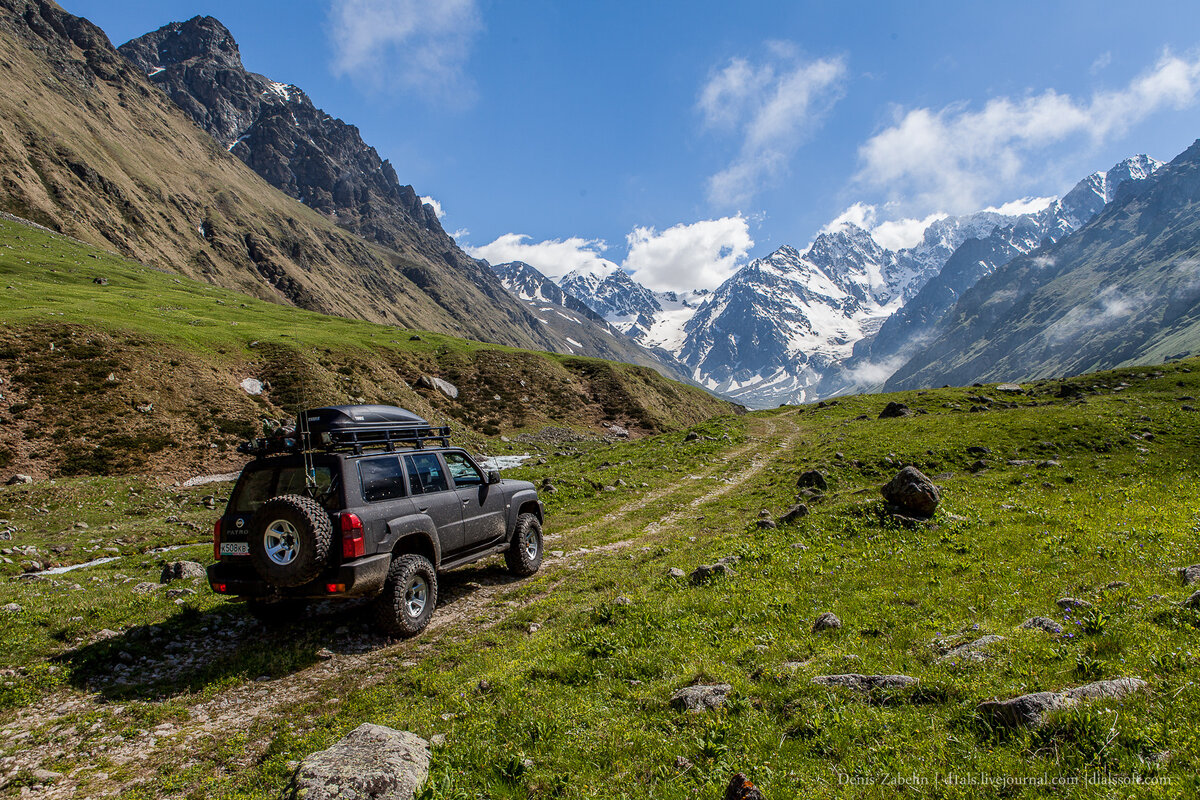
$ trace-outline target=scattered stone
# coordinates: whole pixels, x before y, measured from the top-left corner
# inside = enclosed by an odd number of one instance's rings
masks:
[[[409,341],[423,341],[422,337],[419,335],[414,334],[409,337]]]
[[[447,739],[445,734],[435,734],[429,740],[431,747],[440,748],[445,746]]]
[[[166,590],[166,595],[168,598],[175,599],[196,595],[196,590],[189,588],[175,588]]]
[[[1184,584],[1185,585],[1191,585],[1200,582],[1200,564],[1179,568],[1178,573]]]
[[[821,675],[812,678],[812,683],[825,686],[835,686],[848,688],[860,691],[904,689],[916,684],[918,679],[905,675],[866,675],[854,673],[849,674]]]
[[[674,567],[669,569],[668,574],[670,578],[679,579],[685,577],[685,572],[681,569]]]
[[[943,655],[940,660],[945,661],[962,661],[978,663],[986,660],[990,657],[986,652],[986,648],[993,643],[1003,641],[1004,637],[996,635],[987,635],[971,642],[954,648]]]
[[[629,436],[629,432],[627,428],[615,424],[610,426],[609,431],[610,435],[621,438],[626,438]]]
[[[879,419],[896,418],[907,417],[912,416],[914,412],[910,408],[904,404],[892,401],[882,410],[878,416]]]
[[[690,760],[683,756],[677,756],[674,762],[675,769],[680,772],[684,772],[693,768],[693,764]]]
[[[1082,599],[1071,597],[1062,597],[1055,601],[1056,605],[1061,609],[1065,610],[1069,610],[1073,608],[1086,609],[1091,608],[1092,604],[1088,601]]]
[[[809,509],[807,505],[803,503],[798,503],[792,507],[781,516],[779,520],[780,524],[784,524],[793,522],[809,514]]]
[[[724,795],[724,800],[765,800],[764,796],[760,790],[742,773],[736,773],[731,779]]]
[[[933,515],[940,501],[940,492],[930,479],[913,466],[906,466],[881,488],[883,496],[889,505],[903,513],[921,518],[927,518]]]
[[[1024,726],[1037,727],[1043,724],[1045,713],[1079,703],[1100,699],[1119,699],[1137,691],[1144,691],[1147,686],[1146,682],[1137,678],[1120,678],[1091,683],[1083,686],[1056,692],[1037,692],[1001,701],[986,701],[977,705],[977,713],[997,724],[1012,727]]]
[[[103,276],[98,276],[92,279],[94,284],[103,286],[108,285],[109,282],[107,278]]]
[[[1115,590],[1127,587],[1131,585],[1128,582],[1119,580],[1111,582],[1104,587],[1104,590],[1108,591]]]
[[[756,522],[756,526],[760,529],[774,529],[778,526],[773,520],[769,519],[757,519]]]
[[[982,446],[971,446],[966,449],[967,455],[978,456],[983,456],[992,454],[990,448]]]
[[[136,410],[144,414],[148,414],[153,412],[153,402],[147,402],[134,405]]]
[[[414,734],[368,723],[364,723],[327,750],[310,755],[303,760],[292,779],[289,796],[293,800],[339,800],[352,797],[358,800],[395,800],[411,798],[428,777],[429,765],[429,743]]]
[[[246,394],[255,396],[262,395],[264,388],[262,381],[254,378],[248,378],[241,381],[239,385]]]
[[[565,556],[565,551],[559,550],[553,550],[548,552],[550,556],[556,558],[561,558]]]
[[[824,475],[818,470],[810,470],[801,474],[797,481],[797,488],[802,489],[809,488],[824,492],[828,489],[827,481]]]
[[[816,619],[812,627],[812,633],[820,632],[825,630],[838,629],[842,627],[842,622],[836,615],[831,612],[822,612]]]
[[[205,568],[197,562],[187,561],[176,561],[165,565],[160,576],[160,583],[166,584],[175,580],[204,578],[206,574]]]
[[[701,438],[698,432],[694,431],[689,431],[684,438],[684,441],[687,442],[697,441]]]
[[[619,596],[613,600],[613,605],[618,606],[628,606],[632,605],[633,601],[629,598],[623,595]]]
[[[528,627],[528,633],[531,635],[537,633],[540,629],[541,625],[538,623],[531,623]]]
[[[62,777],[62,773],[52,771],[41,768],[35,768],[30,773],[33,779],[42,784],[51,783]]]
[[[21,474],[15,474],[6,481],[6,485],[11,486],[16,485],[31,484],[33,480],[32,476]]]
[[[1187,608],[1200,610],[1200,590],[1198,590],[1185,600],[1183,601],[1182,605]]]
[[[14,602],[15,603],[9,603],[3,606],[2,610],[7,613],[15,614],[19,614],[23,612],[23,607],[18,604]]]
[[[483,679],[478,682],[477,689],[482,694],[490,694],[493,688],[489,681],[485,679]]]
[[[134,586],[132,590],[134,594],[139,594],[139,595],[152,593],[159,588],[159,584],[148,582],[140,582]]]
[[[732,686],[728,684],[718,684],[710,685],[700,684],[679,689],[672,696],[670,701],[675,710],[691,713],[699,713],[724,706],[729,695],[732,691]]]
[[[734,573],[730,566],[724,563],[719,562],[709,565],[701,565],[694,570],[690,577],[691,583],[695,585],[701,584],[708,581],[717,576],[726,577],[732,576]]]
[[[1040,630],[1053,635],[1060,635],[1063,631],[1062,626],[1054,620],[1046,617],[1037,616],[1028,619],[1018,626],[1022,629],[1033,629]]]
[[[972,463],[968,468],[969,472],[976,473],[988,468],[989,464],[986,460],[980,459]]]
[[[1005,384],[1000,384],[995,387],[995,391],[1003,393],[1014,394],[1023,394],[1025,391],[1021,385],[1010,383],[1003,383]]]

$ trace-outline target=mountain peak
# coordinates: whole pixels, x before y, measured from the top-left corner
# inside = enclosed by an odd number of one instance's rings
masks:
[[[198,15],[184,22],[172,22],[154,31],[127,43],[120,48],[124,55],[147,72],[194,60],[198,60],[229,69],[243,69],[239,48],[231,32],[215,17]]]

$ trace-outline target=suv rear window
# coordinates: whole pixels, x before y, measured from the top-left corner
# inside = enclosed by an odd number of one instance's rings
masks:
[[[230,507],[236,513],[253,514],[268,500],[279,495],[304,493],[306,484],[303,465],[267,466],[245,474],[235,490]],[[336,501],[332,468],[318,465],[315,469],[317,489],[316,499],[328,508]]]

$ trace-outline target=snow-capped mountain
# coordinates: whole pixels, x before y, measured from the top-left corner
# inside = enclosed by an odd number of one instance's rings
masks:
[[[967,289],[1011,259],[1059,239],[1087,223],[1116,196],[1122,183],[1145,179],[1162,163],[1141,154],[1087,177],[1060,199],[1025,205],[1016,214],[995,208],[932,222],[916,245],[895,252],[881,246],[868,231],[845,221],[824,231],[803,252],[787,245],[741,269],[715,290],[678,293],[651,292],[617,266],[608,272],[577,268],[557,282],[565,298],[576,299],[624,334],[667,359],[678,359],[694,381],[721,395],[755,408],[810,401],[835,394],[876,388],[901,366],[923,337]],[[505,265],[496,269],[511,292],[527,299],[565,304],[568,300],[553,301],[554,290],[536,282],[550,280]]]
[[[602,321],[602,317],[582,301],[567,292],[535,268],[525,262],[515,261],[491,267],[493,271],[508,291],[520,299],[535,304],[560,306],[598,321]]]

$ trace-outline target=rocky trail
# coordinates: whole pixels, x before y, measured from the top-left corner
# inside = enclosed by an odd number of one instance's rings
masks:
[[[397,641],[371,633],[359,610],[340,606],[312,613],[334,616],[340,624],[314,664],[272,680],[265,676],[203,698],[188,707],[187,718],[133,729],[125,703],[107,700],[103,690],[59,692],[17,712],[0,727],[0,740],[7,750],[28,743],[13,755],[0,759],[0,778],[7,780],[23,772],[45,782],[21,788],[21,797],[70,798],[84,790],[89,797],[122,795],[151,777],[163,763],[184,769],[196,763],[193,754],[206,752],[234,733],[251,733],[304,707],[335,708],[351,674],[356,689],[368,688],[396,671],[416,666],[422,656],[461,636],[489,628],[548,593],[589,560],[648,541],[679,524],[686,514],[714,501],[754,479],[775,460],[791,450],[800,435],[792,414],[759,420],[746,443],[723,454],[689,477],[718,484],[696,497],[688,480],[646,493],[586,523],[559,529],[551,521],[542,573],[552,578],[544,593],[518,601],[502,601],[499,596],[517,584],[497,558],[440,576],[438,609],[425,633],[413,640]],[[641,535],[590,548],[578,546],[582,536],[657,504],[669,510],[643,528]],[[230,628],[211,632],[222,644],[257,634],[257,624],[247,616]],[[214,649],[212,640],[195,638],[164,649],[192,653],[189,668]],[[43,765],[61,760],[75,765],[69,772],[50,774]],[[289,721],[294,730],[303,731],[315,715],[310,712],[305,718]],[[165,668],[176,662],[165,656]]]

